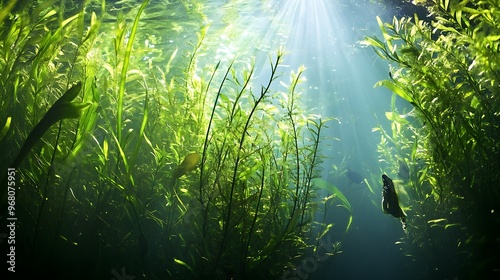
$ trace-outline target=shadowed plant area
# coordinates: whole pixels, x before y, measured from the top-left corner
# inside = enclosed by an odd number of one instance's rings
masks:
[[[427,7],[431,15],[431,22],[425,22],[417,17],[394,19],[392,23],[383,23],[379,18],[379,25],[383,34],[383,41],[374,36],[365,38],[364,44],[374,47],[375,52],[390,63],[390,79],[381,81],[377,85],[386,87],[413,106],[410,112],[398,109],[393,99],[392,112],[386,112],[387,119],[392,123],[389,131],[380,126],[376,128],[382,135],[379,151],[381,160],[387,163],[393,174],[398,174],[400,183],[406,186],[402,194],[408,217],[407,236],[399,243],[405,254],[425,269],[422,276],[431,279],[452,279],[457,276],[467,279],[495,279],[500,275],[500,240],[498,234],[500,227],[499,209],[500,201],[500,143],[500,102],[499,93],[500,71],[500,7],[498,1],[466,1],[441,0],[437,1],[414,1]]]
[[[16,269],[20,274],[32,271],[58,279],[150,279],[277,279],[300,263],[304,255],[319,256],[324,260],[340,250],[339,244],[328,237],[333,224],[325,222],[328,205],[338,204],[350,210],[349,203],[338,189],[326,198],[319,197],[322,133],[329,119],[305,110],[300,101],[306,67],[282,72],[287,57],[282,49],[269,53],[266,69],[258,72],[253,58],[237,57],[229,62],[210,61],[211,50],[205,47],[208,28],[200,1],[146,1],[142,2],[128,1],[88,1],[78,5],[69,1],[41,1],[27,5],[21,1],[3,1],[0,18],[0,125],[1,169],[16,168],[15,208],[7,208],[7,179],[1,174],[1,219],[16,216]]]

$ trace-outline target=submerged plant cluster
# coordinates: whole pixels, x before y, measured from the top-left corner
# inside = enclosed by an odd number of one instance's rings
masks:
[[[265,84],[255,87],[255,64],[250,60],[237,60],[230,64],[201,62],[208,51],[202,47],[208,28],[200,27],[190,49],[164,44],[189,33],[205,19],[196,3],[170,4],[171,16],[186,15],[181,21],[165,17],[161,32],[147,24],[159,18],[158,7],[146,0],[140,6],[121,1],[111,5],[104,1],[65,7],[64,2],[46,1],[31,5],[4,5],[0,14],[0,143],[2,154],[1,168],[16,167],[19,175],[16,198],[18,224],[18,270],[72,279],[110,279],[121,273],[149,279],[229,279],[236,276],[240,279],[267,279],[279,276],[299,263],[302,255],[318,251],[320,241],[333,225],[314,221],[322,203],[332,202],[336,196],[321,200],[317,197],[313,179],[318,177],[322,157],[319,153],[319,143],[326,120],[317,115],[306,115],[299,102],[300,85],[305,67],[286,75],[278,71],[283,59],[282,49],[272,56]],[[328,243],[334,247],[321,249],[333,254],[338,250],[338,243]],[[2,184],[2,209],[5,209],[6,184]]]
[[[406,255],[426,267],[423,276],[433,279],[453,278],[458,274],[471,279],[493,279],[499,276],[500,250],[500,219],[499,215],[500,195],[500,109],[499,87],[500,83],[500,6],[498,1],[466,1],[441,0],[437,1],[413,1],[427,6],[431,19],[430,23],[416,17],[396,19],[391,23],[383,23],[379,18],[379,24],[383,34],[383,41],[375,37],[366,38],[364,43],[373,47],[378,55],[390,62],[390,79],[378,82],[412,105],[414,109],[401,115],[393,102],[392,111],[385,114],[392,124],[390,131],[377,127],[383,133],[379,149],[382,160],[391,166],[393,174],[399,174],[408,214],[408,234],[400,243]]]

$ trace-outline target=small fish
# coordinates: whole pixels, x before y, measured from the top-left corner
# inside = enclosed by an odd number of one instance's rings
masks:
[[[358,184],[360,184],[364,181],[364,177],[358,173],[349,169],[347,169],[347,176],[351,182]]]
[[[406,216],[404,212],[400,207],[396,191],[395,190],[393,182],[387,175],[383,174],[382,176],[383,184],[383,190],[382,207],[385,214],[390,214],[396,218],[400,218],[402,225],[404,231],[406,228]]]
[[[186,156],[182,163],[174,170],[173,174],[173,178],[176,179],[182,176],[195,169],[197,165],[201,159],[201,154],[197,153],[191,153],[187,155]]]

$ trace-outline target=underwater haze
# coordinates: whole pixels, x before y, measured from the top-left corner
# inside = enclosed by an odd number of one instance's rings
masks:
[[[500,279],[500,84],[500,3],[494,0],[128,0],[117,1],[5,0],[0,2],[0,245],[3,279],[20,279],[29,275],[54,279],[237,279],[416,279]]]

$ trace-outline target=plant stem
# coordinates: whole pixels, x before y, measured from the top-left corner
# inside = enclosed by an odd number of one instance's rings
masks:
[[[279,50],[275,63],[271,63],[271,74],[267,86],[261,88],[261,94],[254,104],[248,116],[244,127],[242,131],[237,151],[237,155],[234,166],[230,192],[228,205],[227,206],[227,213],[224,219],[223,224],[223,229],[222,240],[220,246],[214,265],[213,272],[216,270],[223,252],[227,238],[231,216],[232,207],[233,201],[233,197],[237,178],[238,170],[241,158],[241,153],[244,143],[253,115],[257,109],[257,108],[260,103],[264,98],[269,91],[271,85],[275,78],[277,68],[281,61],[282,56],[282,52]]]

